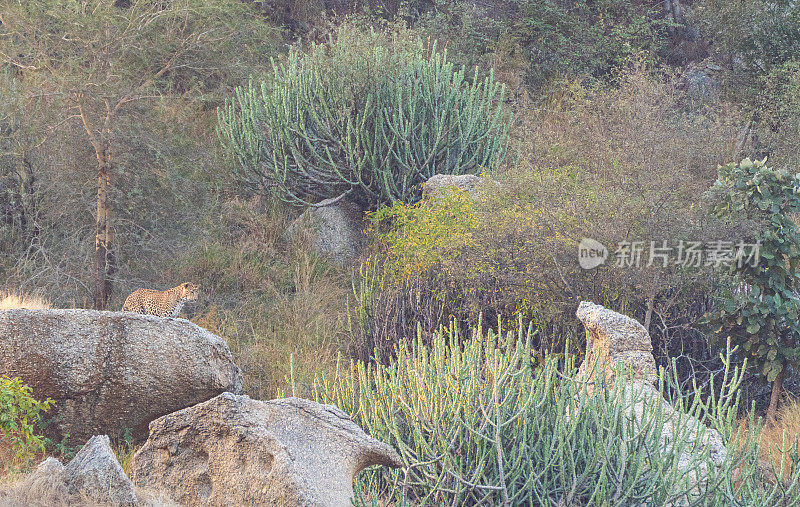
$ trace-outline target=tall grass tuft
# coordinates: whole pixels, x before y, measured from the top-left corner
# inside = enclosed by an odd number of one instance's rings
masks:
[[[758,476],[758,422],[747,432],[736,432],[737,390],[743,374],[731,366],[728,353],[725,378],[715,395],[703,396],[700,389],[681,394],[671,375],[662,371],[659,392],[674,399],[680,422],[691,414],[721,433],[731,444],[723,462],[713,462],[709,447],[697,446],[693,426],[681,422],[667,427],[664,403],[655,397],[643,398],[639,417],[629,418],[631,398],[642,392],[629,390],[622,381],[583,401],[580,411],[575,410],[582,388],[573,379],[576,369],[571,359],[560,369],[556,359],[546,359],[537,367],[532,360],[531,344],[535,331],[521,325],[514,331],[483,331],[477,326],[468,339],[460,336],[454,323],[436,333],[430,340],[401,341],[389,364],[339,363],[333,377],[321,375],[315,381],[312,394],[316,401],[338,405],[373,437],[393,445],[406,465],[401,470],[372,469],[362,472],[357,481],[359,502],[436,505],[661,505],[673,503],[777,505],[798,495],[800,477],[797,473],[783,484],[767,484]],[[697,485],[689,477],[707,477]],[[679,463],[680,455],[690,455]]]
[[[4,310],[19,309],[47,309],[52,308],[51,304],[44,298],[40,296],[18,294],[9,292],[5,293],[0,292],[0,311]]]
[[[797,451],[800,446],[800,400],[788,399],[778,410],[774,424],[767,424],[760,428],[759,456],[761,461],[761,467],[764,468],[770,480],[791,480],[792,475],[796,473],[798,460],[792,458],[792,453]],[[739,421],[743,431],[747,430],[751,417]],[[773,476],[773,471],[779,474]]]

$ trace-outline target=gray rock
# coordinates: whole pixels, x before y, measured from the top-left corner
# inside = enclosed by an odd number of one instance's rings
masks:
[[[132,459],[133,482],[138,486],[162,491],[182,505],[263,505],[336,507],[351,505],[353,477],[362,469],[371,465],[401,466],[400,458],[391,447],[369,437],[344,413],[335,407],[297,398],[257,401],[244,396],[225,393],[213,399],[152,421],[148,440]]]
[[[423,199],[427,199],[434,198],[442,193],[443,189],[448,188],[453,188],[470,193],[474,197],[480,197],[482,190],[486,189],[489,182],[496,183],[491,180],[471,174],[458,175],[438,174],[429,178],[423,185]]]
[[[88,499],[95,502],[117,506],[127,506],[137,504],[137,499],[133,484],[125,474],[122,467],[117,460],[110,444],[108,436],[102,435],[92,437],[67,465],[64,471],[64,477],[69,494]]]
[[[107,434],[120,438],[128,428],[133,429],[133,437],[145,439],[148,423],[158,417],[209,399],[225,391],[241,391],[242,373],[234,363],[230,350],[221,338],[186,320],[116,312],[102,312],[91,310],[7,310],[0,313],[0,374],[19,377],[33,389],[34,396],[40,399],[52,398],[56,403],[48,414],[55,418],[46,432],[56,440],[69,433],[69,444],[83,443],[94,434]]]
[[[646,408],[660,403],[664,413],[661,441],[666,450],[677,453],[676,465],[690,485],[689,496],[700,491],[703,483],[707,480],[709,462],[714,466],[720,466],[726,458],[727,452],[721,435],[692,416],[677,411],[662,396],[653,384],[657,377],[649,334],[638,321],[590,302],[580,302],[577,315],[584,325],[587,337],[586,358],[579,368],[577,380],[586,383],[586,395],[591,396],[598,381],[605,377],[605,382],[613,382],[620,367],[631,374],[624,379],[628,382],[622,389],[626,417],[634,422],[633,433],[637,433],[649,424],[644,414]],[[691,504],[692,499],[684,496],[677,499],[673,505]],[[622,438],[620,444],[624,447],[628,439]],[[681,442],[681,448],[675,447],[675,442]],[[604,383],[608,387],[613,384]]]
[[[35,471],[4,492],[5,496],[0,495],[0,504],[12,506],[29,506],[33,505],[52,506],[59,505],[70,506],[74,505],[111,506],[155,505],[137,498],[137,493],[132,483],[125,474],[110,446],[108,436],[93,436],[87,443],[65,467],[58,459],[51,457],[42,462]]]
[[[579,369],[577,380],[585,382],[592,382],[602,374],[605,378],[607,385],[611,385],[615,379],[617,367],[620,363],[626,371],[631,371],[633,379],[653,383],[656,379],[656,366],[652,353],[652,344],[648,333],[644,326],[634,319],[607,309],[600,305],[585,301],[580,303],[576,315],[583,324],[586,332],[586,353],[585,358]]]
[[[346,264],[351,262],[360,255],[366,243],[363,218],[364,213],[360,206],[344,198],[333,198],[321,202],[315,207],[310,207],[299,217],[293,222],[287,230],[287,235],[293,238],[306,232],[311,247],[318,253],[340,264]]]
[[[711,101],[718,99],[721,90],[720,73],[722,68],[712,62],[705,62],[698,65],[690,66],[683,75],[683,80],[684,86],[688,95],[696,100]]]

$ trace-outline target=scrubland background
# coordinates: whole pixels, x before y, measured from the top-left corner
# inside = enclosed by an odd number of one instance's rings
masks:
[[[675,358],[682,385],[704,384],[723,369],[719,344],[712,344],[696,325],[724,281],[711,269],[580,270],[575,260],[578,241],[587,236],[608,244],[626,240],[690,239],[702,241],[746,235],[748,223],[715,218],[703,196],[717,178],[717,166],[749,156],[793,172],[800,166],[800,9],[793,2],[651,1],[425,0],[398,2],[182,0],[163,4],[186,13],[170,30],[143,28],[137,33],[104,20],[142,8],[143,1],[87,2],[77,8],[48,0],[35,7],[7,0],[0,7],[4,26],[36,26],[36,40],[0,42],[3,56],[0,92],[0,287],[12,294],[41,298],[53,307],[97,307],[94,263],[97,210],[98,141],[110,156],[108,202],[114,246],[106,309],[118,310],[129,293],[139,287],[166,289],[188,280],[201,285],[201,298],[186,315],[226,339],[244,372],[248,394],[265,400],[290,387],[307,394],[315,376],[335,369],[337,358],[386,361],[402,337],[426,336],[455,319],[462,330],[524,320],[538,330],[531,342],[535,357],[580,357],[584,336],[573,314],[579,300],[591,300],[636,318],[649,328],[658,364],[668,367]],[[237,161],[219,140],[218,111],[240,86],[271,79],[273,62],[281,63],[291,51],[305,52],[315,43],[337,46],[330,69],[342,69],[379,46],[395,52],[406,43],[443,51],[475,81],[492,74],[506,87],[502,107],[510,123],[506,157],[490,176],[502,185],[477,203],[454,194],[433,209],[400,202],[370,210],[365,223],[370,245],[355,266],[341,266],[315,254],[304,239],[290,239],[284,232],[302,210],[246,186],[237,176]],[[770,389],[758,371],[745,372],[740,416],[764,411]],[[797,405],[787,401],[784,420],[798,432]],[[172,54],[182,63],[161,73],[158,56]],[[795,370],[785,380],[788,395],[800,393]],[[109,125],[107,104],[127,98]],[[391,225],[400,216],[410,224],[399,233]],[[69,19],[80,20],[78,29],[66,26]],[[79,44],[60,36],[70,31]]]

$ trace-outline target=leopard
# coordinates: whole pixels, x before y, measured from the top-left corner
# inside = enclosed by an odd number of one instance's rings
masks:
[[[130,294],[126,299],[122,307],[123,312],[131,312],[162,317],[177,317],[185,304],[185,303],[197,301],[200,287],[196,284],[186,282],[164,291],[148,289],[139,289]]]

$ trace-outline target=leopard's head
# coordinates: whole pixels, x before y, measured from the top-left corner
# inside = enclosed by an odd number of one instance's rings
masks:
[[[181,285],[182,295],[182,299],[190,301],[197,301],[199,294],[199,285],[187,282],[182,284]]]

